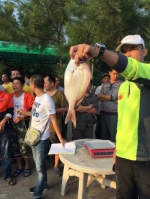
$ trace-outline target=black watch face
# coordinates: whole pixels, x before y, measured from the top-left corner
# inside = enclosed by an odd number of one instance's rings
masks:
[[[105,48],[105,45],[101,43],[96,43],[95,46],[100,47],[98,48],[103,47]]]
[[[103,56],[104,52],[106,48],[104,44],[100,43],[96,43],[95,46],[98,48],[100,48],[100,51],[97,57],[94,58],[97,58]]]

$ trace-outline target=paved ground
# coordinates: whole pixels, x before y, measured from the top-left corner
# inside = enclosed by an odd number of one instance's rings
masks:
[[[2,167],[0,167],[0,199],[31,199],[33,198],[31,193],[29,193],[29,188],[33,187],[35,184],[35,169],[34,165],[33,160],[30,160],[31,164],[31,172],[32,172],[30,177],[26,178],[21,174],[21,175],[17,177],[17,184],[14,186],[9,186],[3,179],[3,174]],[[52,157],[49,157],[47,166],[48,166],[47,170],[48,178],[48,183],[50,187],[51,188],[47,191],[43,192],[43,194],[42,199],[77,199],[78,182],[78,178],[74,178],[70,179],[68,189],[65,197],[61,196],[60,194],[62,177],[58,177],[55,173],[54,169],[53,168],[54,163]],[[87,197],[87,199],[115,199],[115,190],[111,188],[107,188],[104,190],[101,189],[100,186],[96,186],[96,187],[92,189],[89,193]],[[67,136],[67,140],[70,141],[72,136],[71,125],[69,122],[68,127],[68,132],[70,132]],[[17,168],[17,164],[13,165],[13,172]],[[110,176],[110,178],[114,180],[114,176]],[[61,163],[61,167],[63,170],[63,166]],[[93,138],[94,136],[94,131],[93,133]]]
[[[3,179],[3,174],[1,166],[0,168],[0,199],[31,199],[33,194],[29,193],[29,188],[33,187],[35,183],[35,169],[33,161],[31,159],[31,163],[32,173],[30,177],[26,178],[21,174],[21,175],[17,177],[17,184],[14,186],[9,186]],[[65,197],[64,197],[60,195],[61,185],[61,181],[62,177],[58,177],[55,173],[53,167],[53,159],[50,157],[48,160],[48,166],[47,170],[48,174],[48,183],[50,187],[50,189],[49,190],[44,192],[42,198],[43,199],[77,199],[78,179],[79,178],[76,178],[70,179],[67,193]],[[110,188],[107,188],[104,190],[101,189],[100,186],[96,186],[96,187],[92,189],[89,193],[87,197],[87,199],[115,199],[115,190]],[[15,170],[17,164],[13,165],[13,170]],[[111,177],[114,178],[114,176]]]

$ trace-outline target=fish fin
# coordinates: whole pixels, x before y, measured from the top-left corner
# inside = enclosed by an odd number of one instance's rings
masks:
[[[67,116],[66,116],[65,120],[65,124],[70,120],[71,120],[75,128],[76,126],[76,118],[75,111],[73,110],[68,110]]]

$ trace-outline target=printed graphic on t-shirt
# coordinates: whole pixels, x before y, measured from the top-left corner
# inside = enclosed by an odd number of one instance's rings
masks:
[[[36,117],[37,119],[39,117],[39,113],[36,112],[36,108],[40,108],[38,107],[42,104],[34,102],[32,110],[32,116]]]

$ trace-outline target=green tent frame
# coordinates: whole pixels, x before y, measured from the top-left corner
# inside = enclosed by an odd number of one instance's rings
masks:
[[[13,43],[2,41],[0,41],[0,59],[4,61],[5,62],[14,62],[31,63],[38,63],[51,64],[55,64],[59,62],[59,58],[58,56],[55,48],[45,48],[41,50],[41,47],[32,49],[34,48],[29,49],[26,45],[18,45]]]

